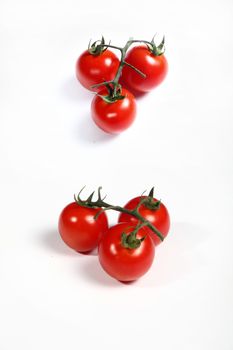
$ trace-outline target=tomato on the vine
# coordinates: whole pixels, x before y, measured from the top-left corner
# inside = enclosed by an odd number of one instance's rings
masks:
[[[160,201],[158,207],[152,208],[149,204],[143,203],[139,206],[138,211],[141,216],[147,220],[157,229],[162,233],[163,237],[166,237],[169,231],[170,225],[170,219],[168,211],[165,205]],[[121,213],[118,218],[118,222],[125,222],[134,224],[138,224],[138,219],[133,216],[126,213]],[[141,200],[147,197],[142,196],[140,197],[136,197],[130,200],[124,207],[125,208],[131,210],[135,209],[139,204]],[[157,245],[162,242],[160,239],[149,227],[145,226],[145,230],[149,233],[153,240],[155,245]],[[153,203],[158,203],[157,199],[153,198]]]
[[[73,202],[66,206],[60,214],[58,226],[61,237],[66,244],[71,248],[79,252],[87,252],[92,250],[97,247],[98,243],[107,229],[108,229],[108,222],[106,214],[102,212],[96,219],[96,215],[102,208],[92,208],[84,207],[75,202]]]
[[[125,223],[119,223],[108,230],[100,242],[98,248],[99,260],[102,267],[110,276],[120,281],[132,281],[137,279],[146,273],[152,265],[155,251],[153,241],[144,228],[139,229],[136,238],[141,241],[139,246],[135,248],[128,248],[123,245],[122,240],[122,234],[128,235],[135,229],[136,225]]]
[[[126,84],[127,88],[132,89],[136,91],[143,92],[148,92],[160,84],[164,79],[167,73],[168,69],[168,64],[164,54],[156,55],[152,52],[149,49],[146,45],[134,46],[126,55],[125,61],[139,70],[147,76],[143,77],[130,67],[125,65],[122,71],[121,81]]]
[[[91,87],[96,84],[97,84],[114,79],[116,73],[119,66],[119,60],[117,56],[113,52],[109,50],[104,51],[99,54],[93,54],[86,50],[78,59],[76,63],[76,76],[80,83],[86,88],[92,91],[98,91],[104,88],[100,87],[92,89]]]
[[[91,107],[92,117],[97,126],[101,128],[104,132],[115,134],[120,133],[129,127],[133,122],[135,118],[136,114],[136,102],[134,96],[127,90],[123,88],[120,94],[123,97],[112,101],[107,101],[102,97],[108,97],[108,93],[104,90],[100,91],[101,96],[97,95],[93,99]]]

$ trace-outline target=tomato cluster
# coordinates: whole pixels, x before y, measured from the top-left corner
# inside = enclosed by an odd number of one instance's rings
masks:
[[[168,234],[170,223],[169,214],[164,204],[153,197],[153,188],[150,192],[148,196],[142,196],[133,198],[123,207],[107,204],[101,197],[99,188],[98,201],[92,201],[93,194],[90,195],[87,200],[82,200],[79,195],[75,197],[75,201],[66,206],[60,214],[58,227],[62,239],[68,246],[78,252],[89,252],[98,246],[98,253],[99,261],[102,267],[109,275],[118,280],[123,281],[133,281],[145,274],[153,263],[155,248],[163,239]],[[120,212],[117,225],[109,227],[106,211],[111,209]]]
[[[107,204],[101,196],[101,188],[99,188],[97,201],[93,201],[94,191],[85,201],[80,198],[80,192],[73,202],[67,205],[62,211],[59,218],[58,228],[61,237],[68,246],[78,252],[89,252],[98,247],[98,254],[100,265],[109,275],[118,280],[127,282],[135,280],[144,275],[150,268],[154,260],[155,248],[167,235],[170,227],[170,220],[168,211],[164,204],[154,197],[153,188],[147,196],[143,195],[133,198],[124,207]],[[164,55],[164,38],[158,46],[154,41],[136,40],[131,39],[127,41],[124,47],[120,47],[107,44],[102,40],[94,42],[85,52],[81,54],[76,63],[76,77],[83,86],[95,93],[91,106],[92,117],[97,126],[107,133],[120,133],[131,126],[136,116],[136,102],[134,94],[149,92],[160,84],[164,79],[167,73],[168,67],[167,61]],[[118,223],[110,227],[108,221],[106,210],[114,210],[120,212]],[[120,58],[114,53],[110,49],[120,50]]]
[[[157,47],[154,40],[150,41],[129,40],[123,48],[106,44],[102,37],[102,40],[94,42],[85,52],[81,54],[76,63],[76,76],[80,83],[86,88],[96,93],[91,106],[91,112],[94,122],[103,130],[108,133],[117,134],[128,128],[134,121],[136,114],[136,102],[133,94],[149,92],[160,84],[164,79],[167,73],[168,67],[167,61],[164,55],[164,39]],[[120,50],[121,55],[120,59],[110,49]],[[136,44],[131,48],[128,52],[129,46]]]

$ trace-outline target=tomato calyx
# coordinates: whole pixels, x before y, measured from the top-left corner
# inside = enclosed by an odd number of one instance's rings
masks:
[[[113,103],[119,100],[123,100],[125,97],[126,96],[122,95],[122,88],[120,84],[117,84],[116,89],[116,91],[112,84],[106,83],[106,85],[105,85],[108,92],[108,95],[104,95],[98,94],[96,95],[98,96],[102,99],[107,103]]]
[[[154,197],[154,187],[152,187],[152,189],[150,191],[148,196],[141,200],[141,204],[140,205],[144,204],[144,206],[145,206],[149,209],[154,210],[158,210],[160,208],[161,200],[155,200]]]
[[[146,236],[143,236],[143,237],[139,239],[136,237],[137,233],[142,226],[142,224],[139,224],[128,234],[124,232],[122,233],[121,238],[121,242],[122,246],[128,249],[135,249],[140,247],[141,243],[145,240]]]
[[[95,216],[96,220],[100,214],[108,210],[113,210],[119,212],[128,214],[134,216],[138,221],[138,225],[129,233],[131,234],[122,233],[122,237],[121,242],[124,247],[131,249],[135,249],[139,247],[146,236],[140,239],[137,238],[137,233],[142,227],[146,226],[150,228],[153,233],[157,235],[162,242],[164,239],[162,233],[153,225],[139,213],[139,209],[142,204],[153,205],[158,205],[157,202],[152,203],[153,193],[154,189],[152,188],[148,196],[142,197],[137,207],[132,210],[123,207],[110,204],[105,201],[106,196],[102,197],[101,193],[102,187],[98,187],[97,198],[94,202],[93,198],[95,191],[91,193],[88,198],[83,200],[80,196],[85,186],[79,191],[78,196],[74,195],[74,200],[81,206],[95,208],[102,208]]]
[[[117,95],[113,96],[109,95],[103,96],[105,95],[96,94],[107,103],[114,103],[119,100],[121,100],[125,98],[125,96],[121,95]]]
[[[102,36],[101,40],[98,40],[91,44],[91,40],[89,43],[88,47],[88,51],[91,55],[96,56],[97,56],[101,54],[106,50],[107,50],[107,47],[105,45],[105,40],[103,36]]]
[[[82,192],[86,186],[83,186],[79,192],[78,195],[74,195],[74,199],[76,203],[80,205],[86,207],[98,208],[106,207],[104,206],[108,204],[104,202],[104,200],[106,197],[107,196],[102,197],[101,193],[102,187],[98,187],[98,196],[96,201],[93,201],[92,199],[95,193],[95,191],[92,192],[87,199],[83,200],[80,196]]]
[[[155,36],[154,36],[149,44],[148,42],[147,45],[147,46],[150,52],[154,54],[156,56],[160,56],[164,54],[165,50],[165,36],[163,36],[162,40],[159,45],[156,45],[155,41],[154,40]]]

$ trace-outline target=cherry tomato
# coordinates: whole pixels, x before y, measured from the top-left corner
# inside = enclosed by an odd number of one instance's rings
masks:
[[[120,223],[110,228],[103,237],[98,246],[99,260],[102,267],[112,277],[120,281],[132,281],[137,279],[146,273],[152,265],[155,250],[153,242],[151,238],[143,228],[138,231],[137,236],[138,239],[145,237],[140,246],[134,249],[126,248],[123,246],[121,241],[122,233],[129,233],[136,227],[128,223]]]
[[[170,219],[168,211],[164,204],[161,202],[158,209],[152,209],[143,204],[140,206],[138,210],[141,216],[142,216],[146,219],[160,231],[165,238],[169,232],[170,224]],[[119,216],[118,222],[126,222],[135,224],[139,221],[133,216],[122,212]],[[131,210],[137,207],[142,198],[146,198],[143,196],[141,197],[137,197],[130,200],[124,207],[125,208]],[[149,233],[153,240],[155,245],[161,244],[160,238],[149,228],[145,226],[145,230]],[[158,201],[154,198],[154,202]]]
[[[122,76],[121,80],[126,84],[127,88],[142,92],[148,92],[160,84],[164,79],[167,73],[168,67],[167,61],[164,54],[157,56],[152,53],[146,46],[134,46],[127,54],[124,60],[137,68],[147,76],[143,77],[130,67],[125,65],[122,71]]]
[[[103,235],[108,228],[108,222],[106,214],[102,212],[95,220],[95,216],[102,208],[89,208],[81,206],[78,203],[74,202],[66,206],[61,213],[59,218],[59,222],[58,226],[61,237],[66,244],[71,248],[79,252],[87,252],[93,250],[98,244]]]
[[[104,132],[115,134],[120,133],[129,127],[133,122],[135,118],[136,114],[136,102],[134,97],[127,89],[122,89],[121,93],[124,98],[111,103],[103,100],[100,96],[96,95],[93,100],[91,105],[92,117],[97,126],[101,128]],[[105,90],[103,90],[99,93],[106,96],[107,94]]]
[[[119,60],[117,56],[113,52],[109,50],[105,50],[105,51],[98,55],[93,55],[87,50],[79,57],[76,63],[76,76],[80,83],[86,88],[92,91],[98,91],[104,88],[103,87],[99,88],[92,89],[91,86],[100,83],[114,79],[116,73],[119,66]]]

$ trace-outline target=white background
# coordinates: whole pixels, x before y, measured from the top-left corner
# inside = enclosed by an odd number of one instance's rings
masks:
[[[2,0],[0,6],[0,199],[1,211],[0,234],[0,350],[83,349],[104,349],[215,350],[233,350],[232,326],[233,320],[233,271],[232,174],[233,51],[232,30],[233,1],[229,0],[163,1],[84,1],[30,1]],[[95,254],[89,256],[77,254],[66,247],[57,234],[57,220],[61,210],[85,183],[87,194],[101,184],[110,201],[120,205],[155,185],[157,198],[162,198],[171,213],[172,228],[167,240],[157,250],[153,267],[145,277],[130,285],[124,285],[108,277],[101,269]],[[167,55],[170,69],[166,81],[156,90],[138,101],[137,120],[129,130],[117,137],[110,136],[97,129],[90,118],[90,105],[93,96],[77,83],[74,74],[75,61],[79,54],[86,49],[89,39],[99,39],[102,33],[116,45],[123,45],[129,36],[150,40],[155,32],[166,35]],[[111,216],[112,224],[117,216]]]

